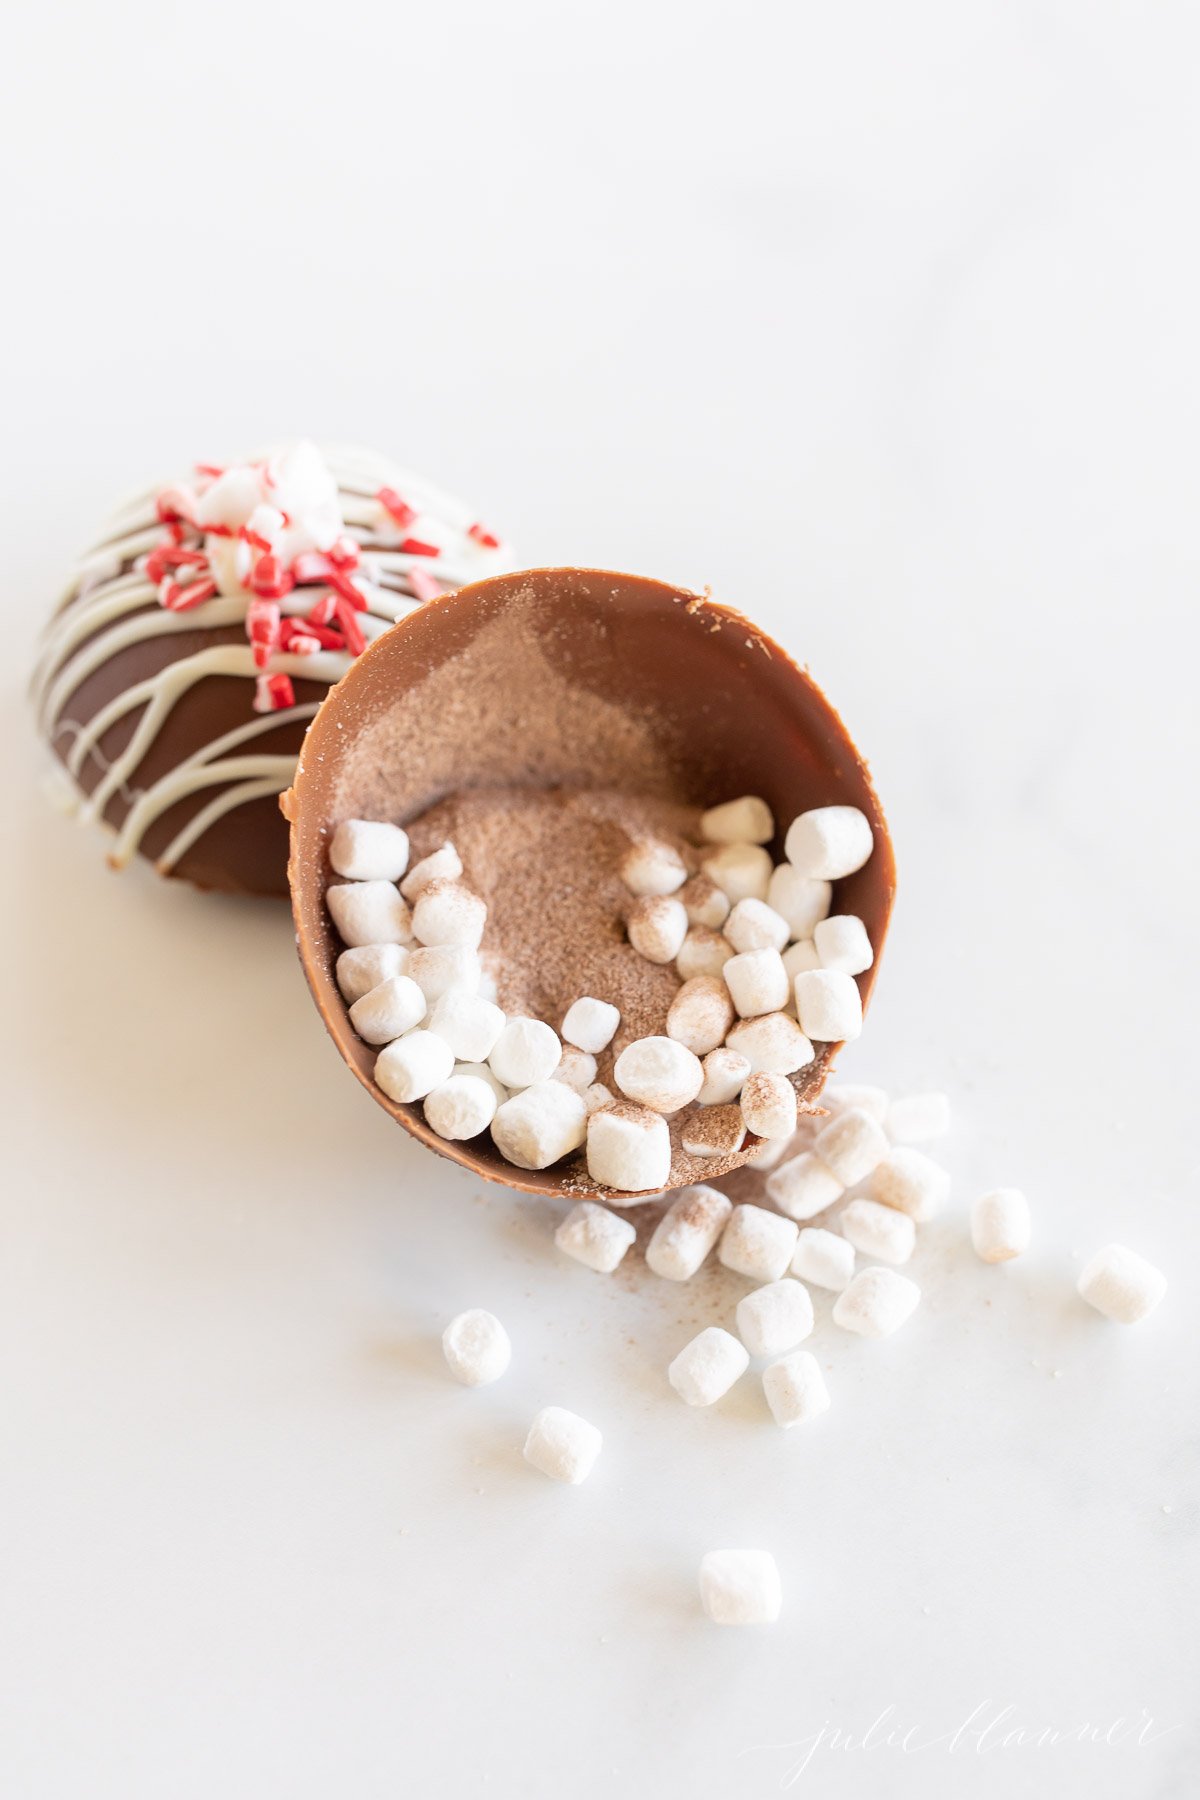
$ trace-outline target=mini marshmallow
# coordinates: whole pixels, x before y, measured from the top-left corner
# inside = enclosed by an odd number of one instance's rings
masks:
[[[467,989],[450,988],[435,1002],[427,1027],[449,1044],[457,1060],[473,1062],[486,1061],[505,1026],[505,1016],[500,1008]]]
[[[609,1045],[620,1023],[620,1013],[617,1007],[593,997],[586,996],[574,1001],[563,1019],[561,1035],[565,1042],[593,1055],[599,1054]]]
[[[888,1108],[884,1122],[888,1136],[895,1144],[917,1144],[933,1140],[945,1134],[950,1127],[950,1109],[948,1097],[942,1092],[933,1091],[902,1097],[892,1101]]]
[[[788,976],[779,952],[770,948],[735,954],[725,965],[722,973],[738,1014],[744,1018],[782,1011],[788,1003],[790,992]]]
[[[738,1302],[736,1310],[737,1330],[751,1356],[773,1357],[791,1349],[810,1335],[814,1321],[812,1301],[806,1289],[799,1281],[785,1277],[755,1290]]]
[[[763,1208],[748,1204],[735,1205],[718,1245],[718,1259],[726,1267],[759,1283],[776,1281],[787,1271],[799,1233],[795,1223]]]
[[[737,952],[741,953],[768,948],[782,953],[789,940],[789,928],[786,920],[766,903],[753,897],[737,901],[725,923],[724,934]]]
[[[786,835],[785,852],[788,861],[802,875],[812,879],[837,881],[857,871],[869,860],[874,845],[871,824],[859,809],[848,806],[828,806],[803,813],[794,820]]]
[[[523,1016],[517,1016],[508,1020],[501,1031],[487,1060],[497,1078],[509,1088],[518,1089],[549,1080],[561,1059],[561,1043],[551,1027],[540,1020]]]
[[[408,865],[409,841],[406,832],[394,824],[361,820],[342,821],[335,831],[330,846],[330,863],[336,873],[348,880],[382,880],[395,883],[403,876]]]
[[[828,1410],[831,1402],[827,1387],[816,1359],[809,1351],[798,1351],[774,1363],[763,1372],[762,1381],[764,1394],[776,1423],[785,1428],[807,1422]]]
[[[448,1141],[465,1141],[477,1137],[492,1124],[499,1102],[494,1085],[478,1076],[455,1072],[445,1081],[430,1091],[424,1099],[423,1108],[427,1123],[437,1135]]]
[[[686,911],[691,925],[717,930],[723,926],[730,913],[731,905],[729,898],[707,875],[697,875],[689,880],[679,892],[678,896]]]
[[[597,1070],[597,1062],[594,1056],[571,1045],[566,1045],[562,1048],[560,1060],[553,1073],[552,1079],[564,1082],[582,1095],[595,1081]]]
[[[667,1013],[666,1034],[701,1058],[721,1045],[734,1021],[734,1008],[726,985],[718,976],[700,976],[685,982],[678,990]]]
[[[721,933],[707,928],[694,926],[687,933],[676,958],[676,969],[683,982],[702,976],[720,977],[727,962],[736,954],[729,942]]]
[[[864,1255],[890,1265],[901,1265],[910,1259],[915,1247],[916,1231],[914,1222],[908,1215],[871,1199],[860,1198],[852,1201],[845,1207],[837,1222],[841,1232],[849,1243]]]
[[[854,1249],[845,1239],[830,1231],[821,1228],[807,1227],[800,1231],[791,1266],[792,1273],[804,1281],[835,1292],[843,1291],[853,1274],[855,1259]]]
[[[841,1197],[844,1186],[813,1151],[804,1151],[779,1166],[767,1181],[767,1194],[773,1204],[789,1217],[799,1222],[824,1211]]]
[[[573,1485],[581,1484],[591,1471],[600,1453],[603,1441],[601,1432],[577,1414],[559,1406],[549,1406],[539,1410],[532,1423],[523,1450],[524,1458],[542,1473],[553,1479]]]
[[[771,857],[765,849],[749,844],[726,845],[704,858],[700,871],[723,891],[733,905],[743,898],[766,899],[772,868]]]
[[[828,1087],[822,1092],[820,1102],[832,1116],[837,1116],[854,1107],[866,1111],[879,1125],[884,1125],[889,1107],[889,1096],[883,1088],[862,1084],[839,1083]]]
[[[482,939],[487,917],[487,904],[462,883],[450,881],[432,881],[421,890],[412,911],[412,931],[419,942],[430,947],[455,946],[477,949]]]
[[[450,1078],[454,1065],[453,1053],[443,1040],[427,1030],[416,1029],[386,1046],[381,1052],[374,1065],[374,1080],[390,1098],[405,1105],[422,1099],[434,1088]]]
[[[593,1083],[585,1091],[583,1096],[586,1109],[589,1115],[598,1110],[613,1103],[615,1097],[609,1088],[603,1083]]]
[[[411,952],[406,972],[421,988],[430,1004],[440,1000],[449,990],[478,991],[482,973],[478,952],[466,946],[419,947]]]
[[[851,976],[864,972],[872,966],[874,954],[865,926],[859,917],[847,914],[830,916],[818,922],[814,928],[813,939],[821,968],[839,970]]]
[[[1077,1290],[1087,1303],[1110,1319],[1125,1324],[1135,1323],[1148,1316],[1160,1302],[1166,1290],[1166,1278],[1161,1272],[1138,1254],[1120,1244],[1109,1244],[1100,1250],[1087,1262],[1078,1279]]]
[[[542,1170],[583,1145],[587,1132],[588,1116],[582,1096],[564,1084],[547,1078],[525,1086],[497,1108],[491,1127],[492,1138],[502,1156],[516,1166],[528,1170]]]
[[[747,1368],[750,1360],[747,1350],[733,1335],[718,1326],[709,1326],[693,1338],[669,1365],[667,1373],[670,1384],[689,1406],[707,1406],[724,1396]]]
[[[425,997],[418,985],[406,975],[398,975],[387,979],[354,1003],[349,1010],[350,1021],[359,1037],[371,1045],[384,1045],[400,1037],[423,1020],[427,1010]]]
[[[720,1191],[702,1184],[682,1188],[655,1228],[646,1250],[646,1264],[655,1275],[667,1280],[686,1281],[696,1273],[712,1250],[732,1211],[732,1202]]]
[[[627,1098],[658,1113],[673,1113],[695,1099],[703,1082],[703,1068],[697,1056],[672,1038],[664,1036],[652,1036],[636,1040],[622,1051],[615,1061],[612,1074],[616,1085]]]
[[[326,902],[335,926],[344,943],[351,948],[383,944],[410,944],[413,936],[409,908],[392,883],[380,880],[329,885],[326,891]]]
[[[872,1198],[909,1215],[918,1223],[927,1221],[938,1212],[949,1196],[950,1174],[917,1149],[899,1146],[891,1150],[872,1172],[868,1190]]]
[[[829,882],[805,877],[789,863],[784,862],[773,870],[768,887],[767,900],[771,908],[786,920],[792,940],[811,939],[816,924],[828,915],[832,900],[832,888]]]
[[[831,1119],[816,1136],[813,1146],[814,1152],[844,1186],[848,1187],[867,1177],[889,1153],[889,1145],[880,1125],[864,1109],[850,1108]]]
[[[772,1170],[786,1154],[790,1146],[787,1139],[764,1140],[755,1150],[748,1154],[746,1161],[748,1165],[760,1170]]]
[[[854,978],[840,971],[819,969],[798,974],[795,978],[796,1007],[801,1026],[808,1038],[822,1042],[844,1042],[858,1038],[862,1029],[862,1013],[860,992]]]
[[[742,1118],[748,1131],[765,1139],[788,1139],[796,1131],[797,1109],[796,1092],[790,1081],[783,1075],[760,1071],[749,1075],[742,1089],[740,1104]]]
[[[749,1059],[736,1050],[721,1045],[703,1058],[704,1081],[697,1097],[702,1106],[725,1105],[738,1099],[746,1079],[752,1071]]]
[[[509,1098],[509,1091],[495,1076],[486,1063],[466,1062],[455,1062],[453,1076],[476,1076],[486,1082],[491,1088],[498,1104]]]
[[[725,1158],[741,1151],[746,1137],[746,1128],[740,1109],[734,1105],[703,1106],[682,1125],[680,1144],[687,1154],[702,1158]]]
[[[632,947],[649,961],[658,964],[670,963],[678,954],[688,933],[687,913],[679,900],[666,896],[645,896],[634,901],[627,918],[627,934]]]
[[[702,1606],[709,1620],[722,1625],[750,1625],[776,1622],[782,1609],[781,1581],[775,1560],[767,1551],[735,1549],[713,1551],[705,1555],[700,1566],[699,1583]]]
[[[447,841],[436,850],[414,864],[401,884],[401,893],[410,904],[414,903],[424,888],[436,880],[456,881],[463,873],[463,865],[453,842]]]
[[[970,1220],[973,1247],[983,1261],[992,1264],[1008,1260],[1022,1254],[1029,1246],[1031,1231],[1030,1209],[1024,1194],[1017,1189],[1005,1188],[992,1191],[977,1198],[972,1206]]]
[[[629,1221],[593,1202],[584,1201],[575,1206],[555,1231],[555,1244],[560,1250],[596,1272],[610,1273],[615,1270],[636,1238],[636,1229]]]
[[[886,1267],[870,1267],[857,1273],[835,1302],[832,1314],[834,1322],[841,1327],[862,1336],[875,1339],[885,1337],[901,1327],[918,1307],[921,1291],[913,1281]]]
[[[786,1013],[779,1010],[741,1021],[730,1030],[725,1046],[750,1060],[752,1073],[791,1074],[814,1061],[814,1048],[795,1021]]]
[[[798,975],[820,967],[820,960],[813,940],[809,938],[791,944],[783,954],[784,967],[793,986]]]
[[[767,845],[776,832],[771,808],[758,796],[745,796],[710,808],[700,816],[700,834],[708,842],[725,845]]]
[[[341,993],[349,1006],[383,982],[394,976],[406,973],[410,952],[398,944],[379,944],[344,950],[339,954],[336,964],[336,977]]]
[[[672,895],[687,881],[687,869],[679,853],[672,846],[649,838],[636,840],[621,859],[619,873],[626,887],[636,896],[651,897]]]
[[[443,1352],[451,1372],[464,1386],[488,1385],[506,1372],[511,1359],[511,1343],[503,1326],[493,1314],[483,1309],[472,1309],[457,1315],[446,1328],[442,1337]]]
[[[587,1164],[589,1176],[599,1185],[623,1193],[655,1195],[665,1187],[670,1177],[672,1152],[669,1128],[660,1115],[644,1107],[618,1103],[589,1114],[587,1125]]]

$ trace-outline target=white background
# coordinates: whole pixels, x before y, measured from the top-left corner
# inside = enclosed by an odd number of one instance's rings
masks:
[[[23,7],[6,30],[0,132],[8,198],[3,295],[8,970],[14,1007],[4,1036],[7,1194],[0,1273],[4,1384],[0,1790],[17,1800],[381,1800],[395,1796],[766,1796],[782,1790],[812,1732],[876,1733],[866,1748],[817,1750],[796,1792],[1170,1800],[1197,1792],[1196,677],[1200,467],[1197,32],[1191,7],[1147,4],[563,4],[89,6]],[[299,980],[285,912],[207,899],[103,866],[101,841],[43,810],[20,680],[64,566],[116,496],[193,461],[298,432],[375,444],[467,495],[536,562],[580,561],[712,585],[807,658],[869,754],[896,834],[902,889],[877,1005],[845,1074],[953,1092],[955,1205],[917,1254],[926,1303],[902,1336],[877,1347],[843,1340],[818,1306],[834,1410],[810,1431],[776,1432],[752,1378],[709,1415],[688,1413],[664,1387],[664,1364],[697,1325],[729,1315],[737,1283],[670,1292],[630,1272],[608,1282],[555,1256],[547,1206],[479,1188],[405,1139],[340,1068]],[[700,1618],[693,1588],[701,1552],[731,1542],[773,1548],[786,1581],[786,1617],[774,1631],[719,1631]],[[1080,1257],[1115,1236],[1169,1270],[1168,1300],[1141,1329],[1107,1326],[1072,1296]],[[586,1488],[558,1490],[520,1462],[526,1420],[554,1400],[602,1425],[606,1452]],[[499,1311],[517,1343],[511,1376],[485,1393],[453,1388],[436,1351],[444,1320],[473,1303]],[[997,1181],[1029,1191],[1037,1245],[1020,1265],[985,1271],[964,1246],[964,1206]],[[1154,1742],[998,1748],[956,1728],[1011,1706],[1006,1726],[1068,1733],[1152,1714]]]

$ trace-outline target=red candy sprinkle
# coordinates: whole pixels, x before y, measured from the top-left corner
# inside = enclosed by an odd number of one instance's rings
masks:
[[[334,617],[336,608],[336,596],[332,594],[326,594],[316,601],[307,614],[307,620],[313,627],[321,627],[330,625]]]
[[[256,691],[253,709],[260,713],[289,708],[295,704],[294,686],[287,674],[259,675],[256,682]]]
[[[417,566],[408,571],[408,581],[413,593],[418,600],[423,602],[440,597],[443,590],[441,584],[425,570]]]
[[[161,602],[169,611],[185,611],[193,608],[216,595],[217,583],[210,577],[204,577],[185,586],[173,581],[166,581],[160,593]]]
[[[346,647],[352,656],[358,656],[365,648],[366,640],[358,621],[355,608],[345,598],[339,598],[335,606],[335,615],[344,635]]]
[[[415,509],[408,505],[395,489],[385,486],[378,490],[375,497],[380,504],[402,530],[414,523],[418,515]]]
[[[295,586],[295,575],[283,568],[277,556],[269,552],[259,558],[251,575],[249,585],[256,594],[269,599],[280,599]]]
[[[478,522],[475,522],[468,527],[467,536],[482,547],[491,548],[500,548],[500,539]]]
[[[440,553],[437,546],[415,538],[409,537],[402,540],[398,547],[401,552],[414,556],[437,557]]]

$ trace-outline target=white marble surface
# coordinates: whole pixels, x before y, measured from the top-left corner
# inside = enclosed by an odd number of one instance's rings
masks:
[[[1200,1783],[1197,1705],[1196,609],[1200,573],[1196,17],[1176,6],[787,5],[361,6],[343,22],[314,6],[84,7],[76,1],[13,24],[0,129],[10,181],[4,338],[9,1020],[5,1036],[0,1790],[21,1800],[350,1800],[776,1794],[1184,1800]],[[842,1341],[818,1306],[833,1411],[810,1432],[775,1432],[752,1382],[702,1417],[675,1402],[662,1369],[694,1324],[731,1311],[736,1283],[688,1295],[562,1265],[545,1205],[484,1192],[407,1141],[343,1072],[306,999],[284,914],[108,874],[97,842],[42,809],[18,678],[66,557],[115,495],[166,467],[299,430],[378,443],[470,495],[537,560],[595,562],[711,584],[807,657],[870,755],[897,835],[903,890],[873,1018],[845,1073],[953,1091],[956,1204],[918,1250],[927,1303],[904,1335],[878,1347]],[[773,1547],[787,1586],[782,1624],[758,1634],[706,1627],[693,1594],[700,1553],[728,1542]],[[1072,1297],[1079,1256],[1115,1236],[1165,1266],[1172,1288],[1150,1324],[1122,1332]],[[526,1420],[551,1400],[597,1420],[607,1448],[586,1488],[558,1491],[520,1463]],[[435,1349],[442,1322],[472,1303],[498,1310],[517,1344],[511,1376],[487,1393],[452,1388]],[[1021,1265],[985,1271],[964,1247],[964,1203],[997,1181],[1029,1191],[1037,1243]],[[1152,1741],[999,1747],[972,1734],[1006,1707],[1006,1729],[1075,1731],[1153,1716]],[[825,1726],[860,1737],[885,1714],[866,1746],[800,1748]]]

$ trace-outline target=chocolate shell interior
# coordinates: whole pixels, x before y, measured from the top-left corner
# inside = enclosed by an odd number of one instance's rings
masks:
[[[876,845],[867,866],[835,886],[834,908],[862,917],[876,952],[873,968],[858,978],[865,1006],[876,974],[895,890],[894,860],[886,822],[867,770],[841,720],[810,677],[756,625],[710,598],[646,578],[593,570],[543,569],[487,579],[425,604],[374,642],[330,692],[307,732],[294,785],[280,802],[291,824],[289,874],[301,961],[322,1017],[346,1062],[380,1105],[422,1142],[483,1178],[572,1200],[591,1196],[629,1205],[630,1195],[606,1195],[588,1176],[582,1152],[542,1172],[519,1170],[502,1158],[486,1134],[465,1144],[444,1141],[429,1129],[419,1105],[395,1104],[371,1080],[377,1050],[357,1039],[334,976],[339,946],[324,902],[331,832],[346,817],[382,818],[404,824],[447,795],[477,786],[609,787],[705,807],[747,792],[765,797],[782,829],[770,853],[782,860],[782,833],[796,814],[819,805],[858,806],[872,822]],[[675,1129],[671,1187],[722,1176],[745,1162],[758,1140],[733,1157],[697,1159],[682,1152]],[[815,1105],[838,1045],[820,1045],[814,1062],[794,1078],[801,1107]]]

